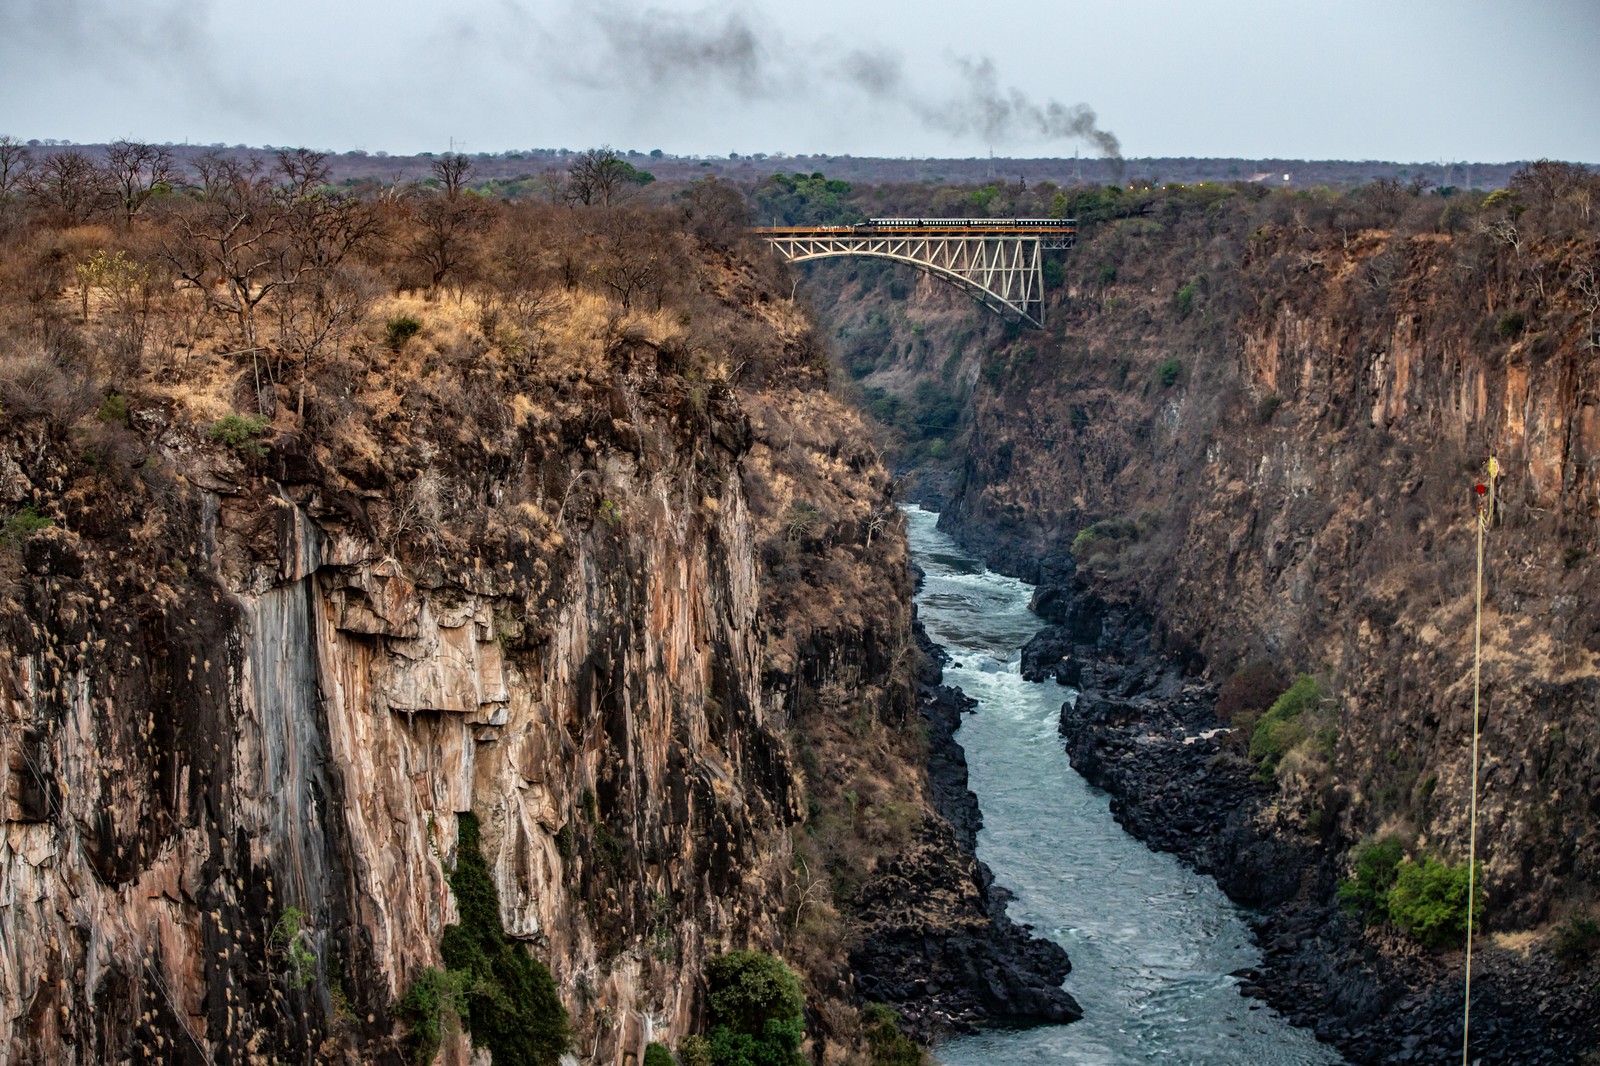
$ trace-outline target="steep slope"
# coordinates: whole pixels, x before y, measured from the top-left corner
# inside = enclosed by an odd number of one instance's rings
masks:
[[[1057,624],[1039,670],[1085,686],[1085,716],[1066,720],[1075,751],[1125,727],[1129,768],[1106,774],[1132,827],[1212,868],[1229,889],[1252,904],[1316,904],[1318,928],[1343,925],[1350,935],[1322,948],[1335,958],[1408,958],[1416,949],[1339,916],[1331,897],[1353,844],[1381,834],[1399,837],[1408,855],[1466,859],[1470,763],[1474,485],[1492,453],[1503,468],[1489,543],[1479,852],[1489,893],[1485,928],[1514,974],[1498,987],[1503,1013],[1534,1018],[1551,988],[1586,980],[1549,954],[1593,917],[1600,748],[1600,615],[1595,614],[1600,386],[1594,355],[1600,239],[1592,209],[1596,178],[1580,169],[1544,163],[1523,172],[1507,192],[1465,202],[1382,184],[1341,196],[1219,187],[1178,189],[1127,201],[1069,254],[1046,335],[990,329],[986,348],[916,350],[916,332],[897,325],[866,380],[911,396],[929,376],[971,390],[959,437],[960,475],[945,501],[946,523],[1000,566],[1042,583],[1036,607]],[[1253,666],[1278,679],[1264,701],[1243,705],[1233,740],[1206,749],[1214,771],[1166,768],[1162,787],[1135,767],[1183,676],[1215,686]],[[1377,995],[1336,989],[1327,962],[1289,995],[1394,1043],[1351,1052],[1363,1058],[1402,1054],[1396,1011],[1409,983],[1458,980],[1460,958],[1423,955]],[[1257,715],[1302,671],[1319,679],[1323,700],[1287,752],[1250,742]],[[1183,810],[1220,782],[1251,838],[1283,845],[1249,856],[1233,845],[1177,840],[1213,832]],[[886,318],[894,324],[951,314],[962,303],[925,284]],[[1551,1017],[1548,1038],[1569,1049],[1593,1037],[1594,1016]],[[847,337],[867,306],[845,293],[827,321]],[[1407,1051],[1425,1054],[1439,1031],[1412,1031]],[[1531,1050],[1501,1041],[1491,1060],[1513,1061]],[[1212,695],[1204,708],[1175,737],[1204,727]],[[1236,790],[1233,771],[1271,783]]]
[[[337,344],[286,357],[292,307],[243,352],[195,290],[153,284],[135,342],[117,292],[85,282],[82,323],[59,285],[67,267],[101,243],[124,244],[147,279],[159,266],[138,256],[162,235],[12,225],[0,373],[0,501],[7,516],[0,553],[5,831],[0,857],[0,1032],[10,1061],[403,1061],[438,1035],[450,1062],[470,1054],[435,980],[464,934],[524,943],[549,967],[583,1061],[624,1062],[703,1027],[702,963],[713,953],[747,946],[786,955],[807,978],[817,1061],[862,1061],[848,947],[876,927],[852,900],[897,854],[949,830],[930,806],[911,683],[915,666],[905,546],[886,477],[855,416],[832,398],[809,326],[750,260],[648,219],[547,212],[474,225],[525,226],[508,245],[571,257],[617,226],[675,268],[645,296],[597,282],[484,283],[424,297],[377,283],[395,264],[372,252],[353,281],[363,310]],[[909,898],[931,916],[1010,935],[977,888],[965,902]],[[514,990],[495,1009],[550,1011]],[[490,884],[468,884],[478,850]],[[405,215],[384,247],[406,247]]]

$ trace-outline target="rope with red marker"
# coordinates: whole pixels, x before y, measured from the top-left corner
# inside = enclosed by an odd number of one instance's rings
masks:
[[[1469,823],[1469,877],[1467,907],[1464,1010],[1463,1025],[1463,1066],[1469,1066],[1471,973],[1475,898],[1477,812],[1480,726],[1481,667],[1482,657],[1481,649],[1484,559],[1484,535],[1493,520],[1495,509],[1495,481],[1500,472],[1496,458],[1490,456],[1487,466],[1487,485],[1482,479],[1475,484],[1477,540],[1473,688],[1472,772]]]

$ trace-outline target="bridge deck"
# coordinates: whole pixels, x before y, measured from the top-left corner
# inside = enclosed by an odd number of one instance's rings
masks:
[[[1002,225],[978,227],[949,227],[874,226],[865,224],[857,226],[822,226],[754,227],[749,232],[760,237],[834,237],[857,236],[956,237],[1037,237],[1056,238],[1077,233],[1076,226],[1035,227]]]

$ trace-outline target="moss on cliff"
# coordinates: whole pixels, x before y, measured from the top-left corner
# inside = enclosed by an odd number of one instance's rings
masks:
[[[462,920],[444,929],[440,954],[451,971],[465,975],[466,1023],[475,1044],[489,1048],[496,1062],[511,1066],[552,1066],[569,1046],[568,1017],[548,968],[532,957],[524,944],[507,939],[500,917],[498,894],[482,854],[477,817],[469,812],[459,815],[457,854],[449,882]]]

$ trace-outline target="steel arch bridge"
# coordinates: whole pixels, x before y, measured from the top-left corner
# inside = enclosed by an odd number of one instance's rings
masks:
[[[1075,220],[1043,219],[879,219],[855,226],[761,227],[751,231],[769,243],[790,263],[846,256],[878,257],[905,263],[971,291],[982,304],[997,312],[1015,314],[1034,327],[1043,328],[1043,250],[1071,247],[1077,231]]]

